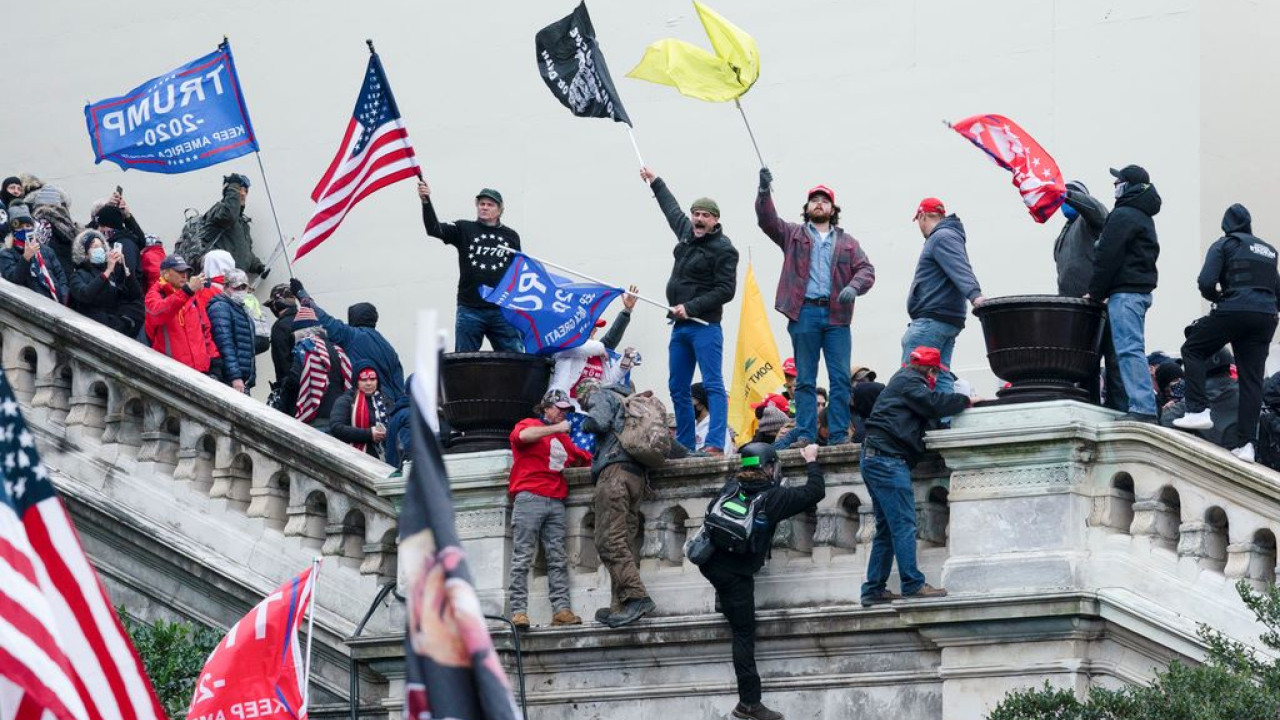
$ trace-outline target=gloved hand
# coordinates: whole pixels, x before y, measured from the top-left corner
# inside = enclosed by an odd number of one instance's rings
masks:
[[[847,305],[852,305],[857,297],[857,291],[850,286],[846,286],[841,291],[838,297],[838,301],[842,304]]]
[[[766,167],[762,167],[759,172],[759,191],[761,194],[770,192],[773,177],[771,171]]]
[[[295,297],[300,297],[306,294],[305,288],[300,280],[295,277],[291,277],[289,282],[289,286],[291,291]]]

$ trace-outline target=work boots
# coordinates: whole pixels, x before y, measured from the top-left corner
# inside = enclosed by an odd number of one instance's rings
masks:
[[[784,720],[784,715],[765,706],[760,702],[748,704],[739,702],[732,712],[732,717],[744,720]]]

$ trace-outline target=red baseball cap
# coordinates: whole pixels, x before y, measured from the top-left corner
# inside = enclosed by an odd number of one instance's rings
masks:
[[[912,351],[909,358],[912,363],[928,367],[935,367],[944,372],[949,372],[949,368],[942,363],[939,350],[931,347],[919,346]]]
[[[918,219],[921,214],[930,213],[945,215],[946,211],[943,203],[940,199],[929,197],[922,200],[919,204],[916,212],[912,219],[913,221]]]
[[[822,184],[820,184],[810,189],[807,197],[811,197],[815,194],[821,193],[826,195],[834,205],[835,201],[835,196],[834,191],[827,186]]]
[[[784,396],[774,393],[770,393],[760,402],[751,404],[751,409],[758,409],[766,405],[772,405],[779,410],[785,413],[789,410],[789,402]]]
[[[797,376],[797,372],[794,358],[787,358],[783,363],[782,368],[785,376]]]
[[[603,318],[597,320],[594,324],[594,328],[601,328],[606,326],[607,322]]]

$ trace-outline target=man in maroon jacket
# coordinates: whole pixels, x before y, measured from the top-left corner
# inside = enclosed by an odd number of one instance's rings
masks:
[[[856,240],[838,226],[840,209],[833,190],[822,184],[810,189],[802,215],[804,224],[784,222],[777,214],[771,195],[772,176],[768,168],[761,168],[756,208],[759,226],[785,253],[774,307],[788,318],[788,332],[792,339],[797,377],[795,387],[796,427],[789,436],[795,448],[808,446],[817,438],[816,380],[820,353],[825,356],[831,386],[828,410],[830,444],[841,444],[849,440],[849,420],[851,336],[850,325],[856,298],[870,290],[875,280],[874,268]]]

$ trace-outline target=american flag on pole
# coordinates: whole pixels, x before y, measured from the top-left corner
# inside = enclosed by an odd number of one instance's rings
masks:
[[[326,172],[310,195],[317,206],[304,231],[295,259],[300,259],[330,236],[337,228],[351,209],[368,195],[395,182],[420,175],[417,161],[378,55],[372,52],[354,112],[338,151]]]
[[[163,720],[166,716],[137,654],[81,546],[76,531],[37,454],[34,438],[26,427],[7,377],[0,373],[0,545],[0,720]]]

